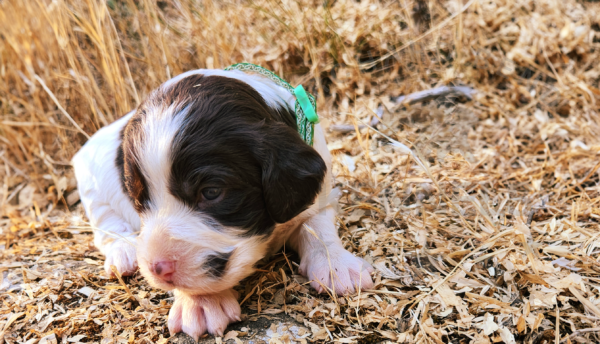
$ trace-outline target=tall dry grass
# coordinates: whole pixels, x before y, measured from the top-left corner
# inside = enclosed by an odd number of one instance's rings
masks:
[[[377,95],[410,91],[430,86],[438,81],[446,62],[431,63],[432,59],[439,60],[440,49],[448,52],[454,41],[452,26],[429,35],[435,40],[427,44],[419,42],[396,54],[389,54],[421,34],[415,23],[411,2],[301,1],[111,1],[33,1],[4,1],[0,3],[0,57],[2,62],[0,92],[1,109],[0,138],[5,180],[4,201],[10,196],[10,191],[26,179],[42,193],[63,175],[74,152],[97,130],[135,107],[149,90],[175,75],[194,68],[222,68],[241,61],[248,61],[270,68],[294,83],[306,83],[317,96],[324,117],[333,116],[335,104],[353,102],[355,97],[365,94]],[[448,16],[448,10],[439,3],[430,3],[434,22]]]

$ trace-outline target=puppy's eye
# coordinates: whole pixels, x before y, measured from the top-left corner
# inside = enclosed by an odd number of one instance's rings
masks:
[[[219,188],[209,187],[211,188],[205,188],[201,191],[202,193],[203,198],[206,200],[214,200],[220,196],[222,192],[223,191]]]

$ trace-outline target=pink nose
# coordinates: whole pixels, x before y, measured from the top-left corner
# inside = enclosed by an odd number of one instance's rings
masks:
[[[162,279],[167,281],[171,281],[172,279],[173,274],[175,271],[175,262],[171,261],[158,261],[160,262],[155,262],[153,266],[152,265],[152,270],[154,274]]]

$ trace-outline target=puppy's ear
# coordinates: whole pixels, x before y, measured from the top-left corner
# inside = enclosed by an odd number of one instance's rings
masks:
[[[267,209],[272,219],[278,223],[287,222],[308,208],[313,203],[321,188],[326,171],[326,165],[318,152],[303,141],[297,132],[288,125],[278,122],[265,123],[261,130],[264,134],[254,149],[256,156],[262,167],[262,183],[264,196]]]

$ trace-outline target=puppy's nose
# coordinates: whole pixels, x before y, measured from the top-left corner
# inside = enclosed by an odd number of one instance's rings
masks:
[[[171,281],[173,273],[175,272],[175,262],[171,261],[158,261],[157,263],[156,261],[152,267],[152,270],[154,274],[162,279],[167,281]]]

